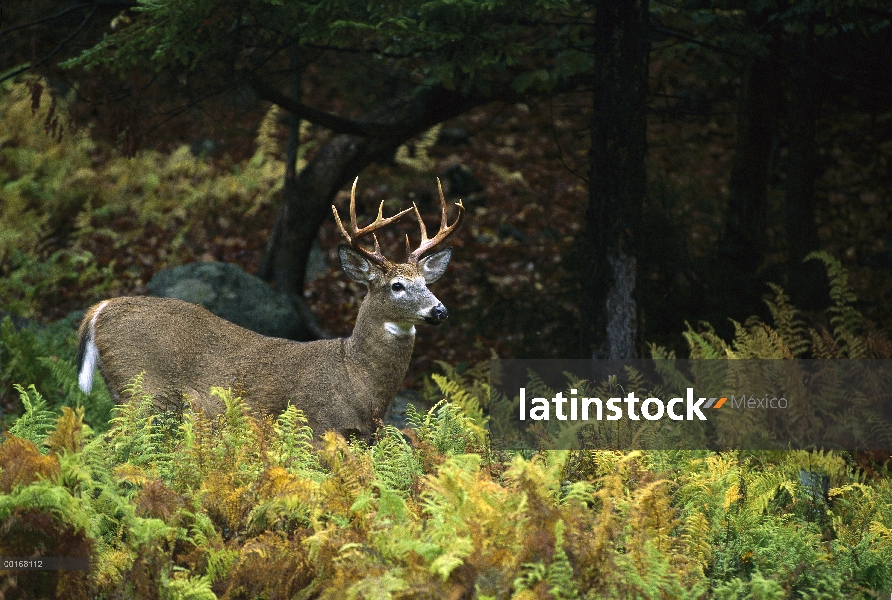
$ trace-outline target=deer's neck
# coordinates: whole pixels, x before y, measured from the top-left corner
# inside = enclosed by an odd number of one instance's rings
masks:
[[[368,302],[364,301],[360,307],[353,333],[345,342],[345,352],[347,357],[359,371],[359,376],[382,405],[389,403],[400,388],[405,377],[414,347],[415,329],[411,324],[392,323],[378,317]]]

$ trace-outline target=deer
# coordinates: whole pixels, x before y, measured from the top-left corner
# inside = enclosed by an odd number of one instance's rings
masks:
[[[335,205],[331,205],[335,220],[345,242],[338,246],[339,265],[349,278],[367,287],[367,294],[361,302],[352,334],[348,337],[301,342],[264,336],[217,317],[202,307],[176,299],[152,297],[121,297],[105,300],[89,308],[79,326],[77,368],[79,387],[89,395],[97,366],[112,395],[118,402],[130,382],[141,374],[143,390],[154,396],[157,407],[174,394],[188,398],[191,406],[213,419],[225,409],[221,401],[209,393],[213,386],[237,390],[252,414],[277,416],[292,405],[303,412],[316,437],[331,430],[345,437],[372,441],[406,375],[414,347],[417,324],[439,325],[448,318],[447,309],[427,287],[443,275],[453,254],[451,246],[428,254],[457,230],[466,211],[460,199],[456,204],[458,217],[449,226],[446,201],[438,178],[441,212],[439,231],[430,239],[416,204],[390,217],[383,217],[384,202],[379,206],[376,220],[364,227],[358,227],[356,213],[356,177],[351,191],[348,228],[342,221]],[[383,255],[375,233],[414,210],[420,231],[420,244],[414,251],[406,234],[406,262],[394,264]],[[370,235],[375,245],[371,251],[359,243]]]

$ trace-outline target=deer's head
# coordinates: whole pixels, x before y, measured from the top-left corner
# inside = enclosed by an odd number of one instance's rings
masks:
[[[437,280],[445,272],[453,251],[449,247],[425,256],[423,255],[442,242],[457,229],[465,212],[461,202],[456,203],[458,215],[453,225],[448,225],[446,201],[438,181],[442,212],[439,232],[432,238],[428,238],[425,225],[416,206],[387,218],[383,218],[383,201],[379,207],[377,218],[368,226],[359,229],[356,218],[355,196],[358,177],[351,190],[350,213],[350,229],[345,228],[335,207],[332,207],[336,221],[347,243],[339,245],[339,257],[342,268],[351,279],[368,286],[369,292],[364,302],[383,321],[393,329],[392,333],[409,332],[414,325],[422,323],[438,324],[447,318],[448,314],[442,303],[430,292],[427,285]],[[408,234],[406,238],[407,260],[403,263],[392,263],[382,253],[374,231],[396,221],[413,209],[416,215],[421,233],[421,243],[415,250],[411,250]],[[374,242],[374,250],[369,250],[359,245],[359,239],[370,234]]]

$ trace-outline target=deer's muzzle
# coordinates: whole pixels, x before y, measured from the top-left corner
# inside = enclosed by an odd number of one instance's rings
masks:
[[[431,309],[429,316],[424,318],[425,322],[435,325],[439,325],[440,323],[448,318],[448,311],[442,303]]]

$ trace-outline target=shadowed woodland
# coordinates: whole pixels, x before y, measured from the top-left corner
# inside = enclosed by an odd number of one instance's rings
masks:
[[[0,405],[5,441],[0,447],[0,556],[41,550],[87,554],[104,566],[85,572],[0,576],[0,597],[109,597],[796,598],[885,597],[892,589],[888,453],[541,453],[534,456],[495,451],[486,443],[486,362],[492,356],[516,358],[890,358],[892,317],[892,14],[886,2],[826,0],[797,2],[478,0],[415,2],[187,0],[169,1],[4,2],[0,41],[0,318]],[[345,211],[355,176],[360,223],[416,205],[431,229],[439,220],[438,176],[450,205],[460,198],[467,209],[448,271],[431,289],[450,311],[441,327],[420,327],[406,383],[418,400],[405,435],[386,428],[372,447],[328,437],[314,444],[294,412],[266,422],[249,419],[237,391],[215,391],[228,409],[217,422],[173,408],[153,421],[139,380],[132,383],[130,404],[116,410],[104,388],[87,398],[76,388],[74,328],[84,309],[105,297],[148,294],[148,283],[159,270],[196,261],[232,262],[281,291],[311,323],[306,338],[350,335],[364,288],[340,272],[332,204]],[[410,215],[377,236],[386,255],[402,261],[405,234],[417,244],[418,226]]]

